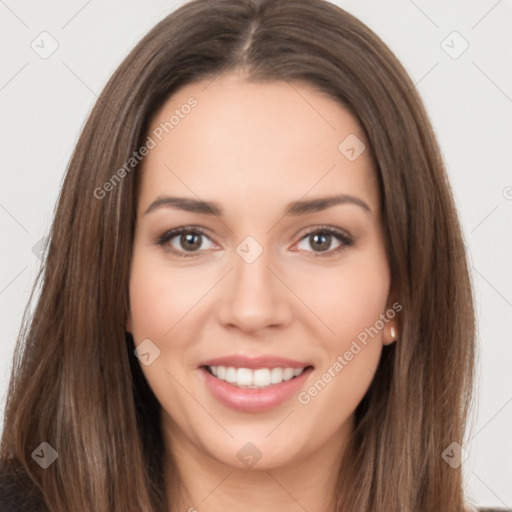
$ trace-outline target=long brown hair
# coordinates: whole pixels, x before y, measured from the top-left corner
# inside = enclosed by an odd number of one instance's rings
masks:
[[[129,308],[128,285],[140,165],[128,172],[100,199],[98,191],[144,142],[152,115],[180,86],[240,69],[253,81],[306,81],[341,103],[360,120],[377,165],[384,228],[394,290],[402,308],[399,340],[385,349],[370,388],[356,411],[356,428],[344,458],[333,503],[336,510],[426,512],[443,510],[462,511],[464,503],[461,468],[451,468],[440,455],[453,441],[462,445],[471,400],[474,359],[474,310],[463,239],[441,156],[426,112],[410,78],[390,50],[372,31],[344,10],[321,0],[195,0],[181,7],[157,24],[122,62],[102,92],[82,132],[69,165],[57,206],[44,265],[33,289],[40,292],[33,313],[25,312],[8,393],[0,457],[6,461],[16,461],[36,484],[51,512],[76,510],[102,512],[137,510],[156,512],[167,510],[163,473],[163,447],[160,429],[160,408],[133,354],[133,338],[124,331]],[[48,442],[58,453],[57,461],[44,470],[30,456],[41,442]]]

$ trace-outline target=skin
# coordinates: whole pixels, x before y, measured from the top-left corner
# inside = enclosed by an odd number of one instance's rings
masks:
[[[161,352],[149,366],[140,365],[163,410],[163,429],[167,454],[172,453],[182,479],[180,499],[169,510],[264,510],[325,512],[336,481],[336,472],[348,438],[355,425],[353,413],[371,383],[384,344],[393,343],[391,327],[397,327],[396,320],[391,321],[305,406],[295,396],[270,411],[250,413],[233,410],[218,402],[205,386],[198,364],[207,359],[233,354],[280,356],[311,363],[314,367],[303,389],[309,388],[348,349],[356,336],[370,326],[394,303],[379,207],[379,198],[373,159],[359,123],[344,107],[307,84],[279,82],[254,84],[246,81],[242,74],[230,73],[211,81],[187,85],[172,96],[152,120],[150,132],[164,122],[193,95],[199,103],[145,158],[140,190],[130,280],[130,315],[125,328],[133,334],[136,345],[149,338]],[[299,216],[282,215],[288,202],[347,193],[365,202],[371,211],[350,203]],[[147,207],[161,194],[219,202],[225,213],[220,217],[163,207],[146,214]],[[186,258],[167,252],[156,240],[169,229],[192,225],[201,227],[208,233],[195,253],[177,235],[165,245],[194,256]],[[321,249],[307,232],[326,224],[350,234],[354,243],[336,251],[343,242],[327,237],[326,248]],[[352,163],[338,149],[339,143],[354,133],[368,148]],[[253,263],[247,263],[235,250],[247,236],[252,236],[264,251]],[[247,442],[254,443],[263,457],[249,469],[237,457],[237,453]],[[168,474],[168,490],[174,482]]]

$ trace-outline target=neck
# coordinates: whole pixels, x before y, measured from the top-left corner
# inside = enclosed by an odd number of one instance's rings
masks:
[[[213,458],[204,450],[192,443],[168,417],[164,422],[164,434],[167,453],[172,453],[172,457],[167,456],[166,473],[168,508],[169,512],[221,512],[240,509],[246,512],[254,512],[264,510],[268,512],[297,512],[303,510],[310,512],[328,512],[333,511],[331,500],[335,493],[341,460],[349,436],[353,428],[352,416],[329,440],[311,453],[299,454],[285,463],[276,467],[255,466],[248,469],[242,469],[225,464]]]

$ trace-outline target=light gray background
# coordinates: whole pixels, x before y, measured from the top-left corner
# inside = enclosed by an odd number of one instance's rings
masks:
[[[511,26],[512,1],[349,0],[336,2],[375,30],[397,55],[415,81],[426,104],[442,148],[467,239],[478,310],[480,353],[478,380],[478,402],[465,449],[470,453],[464,467],[468,497],[479,505],[512,506],[512,393],[510,365],[512,359],[511,328],[512,291],[511,238],[512,181],[510,148],[512,139]],[[2,171],[0,194],[1,257],[0,296],[2,323],[0,370],[0,414],[3,408],[16,335],[40,260],[32,249],[48,231],[64,172],[83,123],[107,79],[136,42],[157,22],[183,2],[129,0],[61,0],[52,2],[0,0],[2,63],[0,81]],[[59,44],[57,50],[45,60],[31,48],[31,44],[41,52],[51,50],[52,38]],[[466,41],[469,46],[459,57]]]

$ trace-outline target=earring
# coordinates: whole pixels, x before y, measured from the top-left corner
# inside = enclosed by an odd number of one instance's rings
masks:
[[[394,326],[390,326],[390,332],[391,338],[394,340],[392,341],[396,341],[396,330]]]

